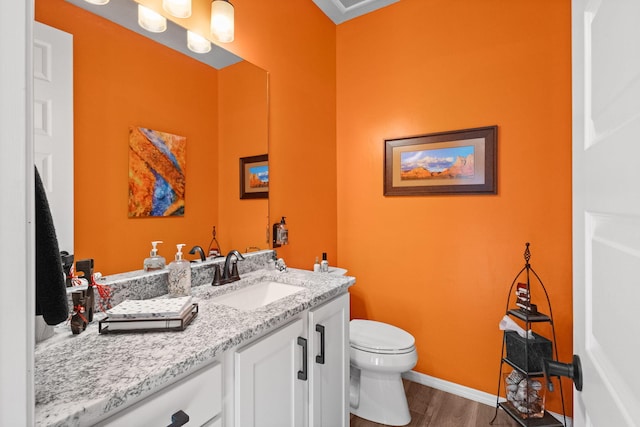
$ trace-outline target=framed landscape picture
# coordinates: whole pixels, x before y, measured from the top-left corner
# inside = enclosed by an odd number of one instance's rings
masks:
[[[384,196],[399,196],[457,194],[497,194],[497,125],[479,128],[442,132],[403,138],[385,140],[384,175]]]
[[[240,199],[268,198],[269,186],[268,154],[253,156],[240,158]]]

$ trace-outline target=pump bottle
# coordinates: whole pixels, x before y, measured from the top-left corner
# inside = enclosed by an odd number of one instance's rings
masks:
[[[157,244],[164,243],[161,241],[151,241],[152,249],[150,253],[150,257],[145,259],[143,265],[144,271],[151,271],[160,270],[165,268],[166,262],[165,258],[159,255],[158,254]]]
[[[288,243],[288,231],[285,220],[285,217],[283,216],[278,226],[276,235],[277,237],[277,242],[281,245],[287,245]]]
[[[176,244],[177,252],[175,256],[175,260],[168,265],[168,293],[170,297],[188,296],[191,292],[191,272],[190,261],[183,259],[182,248],[185,244]]]

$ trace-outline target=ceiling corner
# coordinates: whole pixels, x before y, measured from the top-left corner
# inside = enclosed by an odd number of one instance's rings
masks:
[[[400,0],[312,0],[336,25],[337,25],[346,21],[384,7],[399,1]]]

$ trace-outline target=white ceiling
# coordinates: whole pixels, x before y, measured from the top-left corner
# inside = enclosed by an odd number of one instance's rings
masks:
[[[353,18],[357,17],[399,1],[400,0],[312,0],[335,24],[339,24]]]

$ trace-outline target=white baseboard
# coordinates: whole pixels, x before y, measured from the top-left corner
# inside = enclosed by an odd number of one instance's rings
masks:
[[[491,394],[468,387],[447,381],[433,377],[414,371],[409,371],[402,374],[402,377],[410,381],[420,384],[458,396],[490,406],[495,407],[497,402],[495,395]],[[563,415],[548,411],[554,416],[562,422]],[[567,427],[572,427],[573,423],[571,418],[567,417]]]

